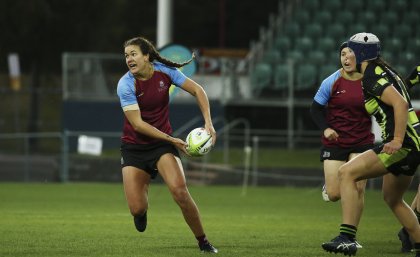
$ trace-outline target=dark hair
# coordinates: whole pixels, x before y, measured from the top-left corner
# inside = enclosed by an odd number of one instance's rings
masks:
[[[149,55],[149,61],[154,62],[152,61],[156,60],[166,65],[173,67],[179,68],[184,66],[190,63],[195,57],[193,53],[191,59],[185,62],[181,63],[177,63],[169,60],[161,56],[154,46],[150,41],[145,38],[141,37],[135,37],[124,42],[124,48],[131,45],[138,45],[143,55]]]
[[[405,81],[398,71],[397,71],[393,68],[380,56],[377,59],[373,60],[372,61],[386,70],[388,74],[390,74],[393,78],[398,84],[403,83],[403,85],[401,85],[401,89],[407,94],[407,88],[408,88]]]

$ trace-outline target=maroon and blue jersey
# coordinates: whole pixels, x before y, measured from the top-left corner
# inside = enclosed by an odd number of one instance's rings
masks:
[[[154,72],[150,79],[144,81],[136,79],[129,71],[118,81],[117,93],[119,97],[121,106],[123,108],[130,105],[137,104],[139,106],[142,120],[161,131],[170,135],[173,131],[169,119],[169,89],[172,84],[180,88],[187,78],[183,73],[176,68],[170,67],[158,62],[153,62]],[[158,141],[158,139],[152,138],[137,132],[133,128],[126,117],[124,117],[124,123],[122,139],[123,143],[138,144],[150,144]]]
[[[372,125],[370,116],[365,108],[364,96],[361,84],[361,80],[349,80],[343,77],[339,69],[323,81],[314,98],[317,103],[326,107],[326,121],[329,127],[335,130],[339,136],[337,141],[331,141],[322,136],[322,142],[325,147],[341,147],[343,148],[370,145],[374,143],[374,136],[371,130]]]

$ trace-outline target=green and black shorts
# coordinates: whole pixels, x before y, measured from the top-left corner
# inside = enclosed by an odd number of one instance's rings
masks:
[[[420,152],[415,149],[410,148],[406,147],[403,147],[392,155],[385,153],[381,152],[383,148],[383,143],[373,149],[389,172],[397,176],[401,174],[409,176],[413,176],[415,173],[420,163]]]

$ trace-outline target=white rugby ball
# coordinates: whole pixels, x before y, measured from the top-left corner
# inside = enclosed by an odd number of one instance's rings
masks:
[[[203,128],[194,128],[188,135],[186,139],[187,146],[186,149],[188,153],[192,156],[196,157],[198,156],[202,156],[206,154],[211,151],[212,145],[212,139],[211,134],[210,134]]]

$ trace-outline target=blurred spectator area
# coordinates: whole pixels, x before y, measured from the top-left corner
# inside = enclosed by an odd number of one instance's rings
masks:
[[[252,60],[250,72],[251,78],[251,86],[254,97],[264,98],[269,97],[283,97],[288,90],[289,85],[293,88],[295,97],[311,98],[315,93],[322,80],[340,67],[338,48],[340,44],[354,34],[360,32],[370,32],[376,34],[381,41],[382,53],[383,58],[395,68],[403,77],[407,76],[413,67],[419,62],[420,50],[420,32],[416,27],[420,21],[419,13],[420,9],[419,1],[411,0],[372,0],[368,1],[360,0],[347,1],[341,0],[300,0],[285,3],[280,2],[278,13],[270,15],[268,26],[261,27],[259,39],[251,43],[251,52]],[[413,93],[416,99],[420,99],[420,89],[415,89]],[[286,68],[289,64],[291,69]]]

